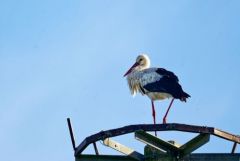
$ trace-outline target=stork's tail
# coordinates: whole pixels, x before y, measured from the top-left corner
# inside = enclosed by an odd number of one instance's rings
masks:
[[[180,99],[181,101],[186,102],[187,100],[186,99],[192,96],[190,96],[190,95],[183,91],[182,96]]]

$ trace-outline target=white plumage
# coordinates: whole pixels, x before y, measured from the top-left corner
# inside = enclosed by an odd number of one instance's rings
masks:
[[[141,87],[142,87],[150,83],[152,83],[158,81],[163,77],[155,72],[157,70],[154,68],[149,68],[147,69],[143,69],[145,70],[131,72],[127,77],[129,87],[132,95],[134,95],[138,92],[144,94],[141,90],[140,86]]]

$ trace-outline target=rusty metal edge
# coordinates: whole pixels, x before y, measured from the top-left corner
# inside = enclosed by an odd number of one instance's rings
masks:
[[[222,130],[218,129],[215,128],[214,131],[213,135],[217,136],[224,139],[234,142],[238,142],[236,143],[240,144],[240,136],[238,135],[234,135],[230,133],[226,132]]]

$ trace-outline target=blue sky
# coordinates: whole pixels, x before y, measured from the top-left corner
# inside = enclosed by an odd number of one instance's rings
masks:
[[[123,75],[134,62],[137,55],[143,52],[149,55],[152,66],[165,68],[174,72],[179,78],[184,90],[192,96],[187,103],[175,101],[168,118],[168,122],[173,122],[216,127],[236,134],[240,134],[239,119],[239,112],[240,52],[239,44],[240,40],[240,2],[236,0],[210,0],[193,1],[187,0],[177,1],[112,1],[108,0],[100,1],[74,1],[54,0],[33,1],[27,0],[22,1],[10,0],[0,2],[0,98],[0,128],[1,159],[6,161],[33,160],[56,160],[61,161],[74,160],[66,120],[67,116],[72,119],[77,143],[81,142],[85,137],[97,132],[132,124],[152,123],[150,100],[138,94],[134,99],[130,94],[126,81]],[[230,152],[232,144],[212,136],[210,143],[197,151],[199,152]],[[162,137],[167,140],[175,138],[178,142],[183,143],[194,135],[178,133],[163,133]],[[143,145],[134,140],[133,135],[116,139],[137,150],[142,151]],[[156,102],[157,120],[159,124],[170,100]],[[115,152],[103,147],[99,152],[115,154]],[[93,149],[89,148],[86,152],[91,153]]]

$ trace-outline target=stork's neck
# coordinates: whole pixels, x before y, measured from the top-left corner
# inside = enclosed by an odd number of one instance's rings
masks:
[[[134,68],[132,72],[139,72],[143,70],[148,69],[150,65],[146,64],[148,65],[141,66],[141,65]]]

